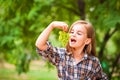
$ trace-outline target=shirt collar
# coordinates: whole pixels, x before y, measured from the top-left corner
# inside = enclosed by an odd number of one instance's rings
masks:
[[[82,59],[83,60],[90,59],[90,57],[87,53],[86,50]],[[66,55],[70,57],[70,56],[73,57],[73,53],[71,52],[66,52]]]

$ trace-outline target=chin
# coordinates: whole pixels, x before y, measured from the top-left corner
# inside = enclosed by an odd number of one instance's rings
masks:
[[[75,46],[76,45],[71,45],[69,46],[74,48]]]

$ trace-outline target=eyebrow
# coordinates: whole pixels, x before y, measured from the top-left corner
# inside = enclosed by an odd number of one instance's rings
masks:
[[[76,31],[84,34],[86,33],[82,31],[81,31]]]
[[[79,30],[76,32],[78,32],[85,33]],[[73,29],[72,28],[70,32],[75,30]]]

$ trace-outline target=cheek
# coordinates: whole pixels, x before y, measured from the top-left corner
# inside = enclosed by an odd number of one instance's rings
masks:
[[[84,44],[86,40],[86,38],[82,36],[80,37],[78,37],[78,43]]]

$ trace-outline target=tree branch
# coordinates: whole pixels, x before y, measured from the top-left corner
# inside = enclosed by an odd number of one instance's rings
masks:
[[[76,8],[69,7],[66,5],[64,5],[57,3],[58,6],[62,6],[61,7],[66,9],[67,10],[68,10],[78,16],[80,16],[80,18],[84,20],[85,18],[85,4],[84,0],[79,0],[75,3],[78,5],[78,8],[74,9]]]
[[[74,9],[64,5],[59,5],[64,8],[77,15],[80,16],[79,14],[81,14],[76,10]]]
[[[104,40],[100,49],[101,49],[99,52],[99,56],[97,56],[101,59],[103,56],[103,52],[107,42],[108,42],[108,41],[117,30],[117,26],[113,29],[115,30],[110,30],[109,28],[105,35],[103,39]]]
[[[85,4],[84,0],[78,0],[78,8],[80,12],[80,14],[78,14],[82,17],[80,18],[84,20],[85,18]]]

